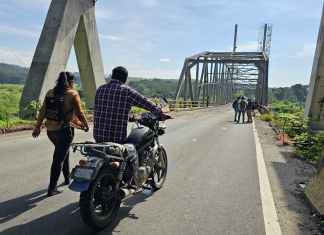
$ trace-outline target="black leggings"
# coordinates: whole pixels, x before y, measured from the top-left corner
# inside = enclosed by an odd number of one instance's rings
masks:
[[[237,122],[239,123],[242,115],[242,120],[244,124],[245,121],[245,113],[247,112],[243,111],[239,111]]]
[[[51,169],[50,178],[50,182],[48,190],[53,190],[56,188],[58,180],[62,170],[63,168],[63,174],[66,182],[67,181],[69,180],[70,171],[69,164],[69,149],[74,137],[74,129],[71,127],[65,127],[60,130],[56,131],[47,131],[47,134],[50,140],[54,145],[55,147]]]

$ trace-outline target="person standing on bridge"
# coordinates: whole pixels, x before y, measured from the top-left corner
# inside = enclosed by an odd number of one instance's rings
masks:
[[[232,104],[232,106],[234,110],[235,115],[234,116],[234,122],[238,121],[237,120],[238,114],[239,113],[238,104],[240,97],[237,97]]]
[[[253,107],[253,103],[251,99],[248,99],[247,102],[247,111],[248,123],[252,123],[253,121],[252,117]]]
[[[55,87],[47,92],[45,99],[39,113],[36,126],[33,131],[32,136],[35,138],[39,136],[41,131],[41,127],[44,119],[46,119],[46,125],[48,137],[55,147],[51,169],[50,176],[50,181],[48,189],[48,196],[52,196],[61,192],[57,190],[57,183],[62,170],[63,168],[63,173],[65,180],[64,184],[68,185],[70,181],[69,178],[70,173],[69,164],[69,149],[74,137],[74,129],[72,126],[88,131],[89,129],[85,115],[82,110],[81,105],[80,97],[78,93],[74,88],[74,76],[68,72],[61,72],[57,80]]]
[[[245,97],[243,96],[242,95],[238,103],[238,108],[239,112],[237,122],[238,124],[240,121],[242,115],[242,122],[245,123],[245,115],[247,108],[247,102]]]

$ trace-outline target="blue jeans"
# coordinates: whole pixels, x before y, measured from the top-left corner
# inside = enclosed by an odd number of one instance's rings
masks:
[[[234,118],[234,122],[235,120],[236,122],[238,117],[239,111],[238,109],[234,109],[235,114]]]

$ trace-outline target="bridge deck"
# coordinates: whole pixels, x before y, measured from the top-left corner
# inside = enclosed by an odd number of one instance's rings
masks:
[[[120,211],[119,223],[112,234],[264,234],[264,228],[255,149],[252,126],[248,124],[242,125],[236,125],[232,123],[232,113],[230,107],[226,106],[212,109],[192,112],[190,115],[180,114],[178,118],[169,122],[167,134],[161,139],[169,154],[169,167],[168,178],[164,188],[152,196],[148,194],[141,194],[129,199]],[[78,195],[65,189],[64,193],[51,198],[43,198],[47,186],[52,147],[44,134],[39,140],[34,140],[27,133],[6,137],[1,137],[0,144],[2,169],[0,173],[1,182],[0,187],[0,234],[93,234],[81,221],[78,210]],[[88,136],[83,133],[78,133],[78,140],[85,140]]]

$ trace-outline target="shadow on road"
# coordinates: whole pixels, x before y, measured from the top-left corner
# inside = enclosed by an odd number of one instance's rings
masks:
[[[25,195],[21,197],[13,199],[3,202],[0,203],[0,209],[1,207],[0,214],[0,224],[4,223],[18,216],[23,213],[36,207],[36,203],[37,203],[46,198],[46,196],[47,190],[41,190],[31,194]]]
[[[57,211],[29,222],[9,228],[0,233],[2,235],[32,235],[36,234],[59,235],[63,234],[70,235],[74,234],[83,235],[90,235],[94,234],[103,235],[108,235],[114,232],[118,233],[122,233],[122,231],[116,231],[115,229],[122,220],[126,218],[135,219],[139,219],[136,214],[131,212],[135,205],[147,201],[145,200],[153,194],[146,194],[142,193],[136,195],[125,201],[119,211],[118,217],[113,227],[112,228],[108,228],[100,232],[95,232],[84,224],[81,219],[79,211],[78,203],[73,203],[66,206]],[[27,196],[21,198],[30,198],[28,194]],[[1,205],[1,216],[3,212]],[[24,210],[19,212],[22,213],[27,210]],[[14,207],[13,203],[9,204]],[[28,207],[30,209],[34,207]],[[9,205],[7,203],[7,208]],[[16,217],[18,214],[16,212]],[[36,193],[43,194],[38,192]]]

